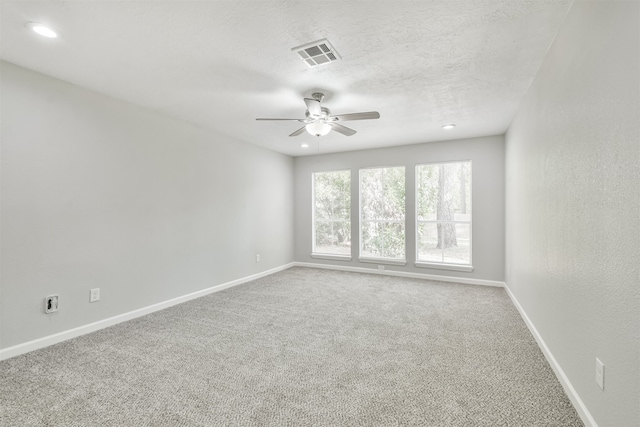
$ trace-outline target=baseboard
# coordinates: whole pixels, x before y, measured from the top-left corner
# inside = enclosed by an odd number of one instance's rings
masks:
[[[597,423],[591,415],[586,406],[579,396],[575,389],[539,333],[514,295],[505,282],[505,289],[537,343],[561,384],[586,427],[597,427]]]
[[[52,345],[161,310],[194,299],[254,280],[282,271],[295,266],[301,267],[327,269],[363,273],[414,278],[468,284],[501,287],[505,289],[540,348],[574,406],[583,422],[588,427],[598,427],[595,421],[541,336],[508,286],[505,282],[466,278],[387,270],[376,270],[359,267],[342,266],[300,262],[293,262],[278,267],[188,294],[82,326],[0,350],[0,361],[4,360]]]
[[[321,264],[301,262],[294,262],[293,265],[301,267],[327,269],[363,273],[384,275],[402,277],[423,279],[428,280],[449,282],[467,284],[498,287],[504,287],[505,283],[504,282],[480,279],[467,278],[437,275],[409,272],[390,270],[380,270],[360,267],[344,266],[329,264]]]
[[[290,263],[275,268],[218,285],[168,300],[92,323],[51,335],[0,350],[0,361],[4,360],[52,345],[83,335],[130,320],[191,300],[235,286],[270,275],[274,273],[293,267],[295,263]]]

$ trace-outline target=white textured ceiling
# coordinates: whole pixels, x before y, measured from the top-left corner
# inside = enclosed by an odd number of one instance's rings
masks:
[[[343,1],[105,1],[85,0],[63,1],[0,1],[1,58],[2,59],[120,99],[176,117],[242,140],[294,156],[318,153],[333,152],[498,134],[505,132],[573,0]],[[305,133],[292,139],[288,135],[301,126],[296,122],[258,122],[255,117],[304,117],[305,106],[302,98],[318,90],[327,94],[324,103],[335,114],[377,110],[381,119],[345,123],[359,132],[350,138],[333,132],[320,139]],[[343,60],[310,70],[289,49],[322,38],[329,39]],[[47,23],[62,33],[58,40],[44,39],[27,30],[25,23],[31,21]],[[458,126],[447,132],[440,127],[451,121]],[[312,144],[307,150],[300,148],[302,141]]]

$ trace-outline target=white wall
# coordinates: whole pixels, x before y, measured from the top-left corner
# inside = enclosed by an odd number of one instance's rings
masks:
[[[640,227],[640,91],[639,34],[640,2],[596,2],[576,1],[572,7],[506,136],[506,282],[593,417],[599,426],[640,426]],[[595,357],[605,363],[605,388],[602,392],[595,383]]]
[[[4,62],[1,66],[2,147],[1,170],[1,240],[2,248],[0,348],[6,348],[286,264],[293,260],[293,158],[252,146]],[[50,294],[60,294],[60,311],[54,315],[43,315],[43,298]],[[101,302],[89,304],[89,288],[101,287]],[[261,253],[261,264],[255,261],[255,253]]]
[[[360,168],[380,166],[405,166],[406,176],[406,266],[385,265],[386,270],[496,281],[504,281],[504,136],[487,137],[395,147],[295,158],[295,192],[296,206],[295,253],[296,261],[377,270],[376,264],[359,262],[358,173]],[[414,177],[416,164],[458,160],[472,160],[472,224],[472,261],[475,271],[467,272],[415,267],[415,192]],[[352,171],[351,215],[352,221],[352,261],[337,261],[312,258],[312,176],[314,172],[347,169]]]

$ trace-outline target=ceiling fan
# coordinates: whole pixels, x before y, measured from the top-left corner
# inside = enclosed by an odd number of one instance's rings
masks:
[[[344,121],[357,120],[376,119],[380,118],[380,114],[376,111],[368,112],[343,114],[339,115],[332,115],[328,108],[321,106],[321,103],[324,98],[324,93],[313,93],[311,98],[303,98],[307,108],[304,119],[270,118],[258,118],[255,120],[274,120],[297,121],[306,124],[288,136],[292,137],[297,136],[303,133],[305,130],[312,135],[319,137],[327,134],[332,130],[347,136],[355,135],[356,131],[339,123]]]

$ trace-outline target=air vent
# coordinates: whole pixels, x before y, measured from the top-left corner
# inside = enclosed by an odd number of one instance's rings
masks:
[[[336,61],[341,58],[327,39],[323,39],[290,49],[298,54],[299,58],[310,68],[312,68]]]

